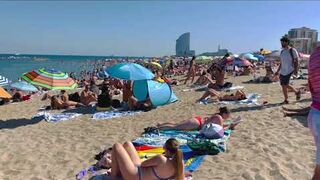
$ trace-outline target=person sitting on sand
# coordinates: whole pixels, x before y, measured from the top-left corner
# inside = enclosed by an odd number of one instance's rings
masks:
[[[222,95],[217,91],[213,89],[208,89],[201,98],[196,101],[199,102],[200,102],[204,100],[208,97],[210,96],[213,97],[217,97],[217,100],[220,101],[236,101],[243,100],[247,98],[245,93],[241,90],[237,90],[235,94],[226,95]]]
[[[63,102],[61,99],[56,96],[52,96],[51,99],[51,109],[58,109],[56,110],[63,109],[69,109],[77,107],[84,106],[83,104],[72,101]]]
[[[135,110],[150,111],[152,109],[152,105],[151,101],[149,97],[144,101],[140,101],[140,103],[137,98],[136,98],[132,95],[131,95],[128,100],[128,109],[130,110],[137,111]]]
[[[239,118],[230,125],[226,125],[225,126],[224,121],[229,118],[231,113],[229,109],[226,107],[223,107],[219,108],[219,113],[217,113],[209,117],[202,118],[201,116],[196,116],[190,119],[177,123],[169,122],[167,123],[157,124],[157,128],[160,130],[180,130],[184,131],[201,130],[204,125],[211,123],[216,124],[221,126],[225,129],[234,129],[236,125],[240,122],[240,118]]]
[[[98,100],[97,105],[97,107],[102,108],[107,108],[111,106],[111,96],[110,96],[108,87],[105,83],[101,88],[101,93],[102,94],[98,95],[97,102]]]
[[[295,116],[306,116],[308,115],[311,108],[310,107],[295,109],[293,109],[282,107],[283,108],[283,112],[285,117],[288,116],[288,117]]]
[[[181,150],[179,150],[179,143],[176,139],[172,138],[166,141],[163,147],[165,152],[162,154],[153,157],[149,159],[142,162],[135,148],[131,142],[126,142],[123,144],[117,143],[113,145],[111,157],[111,175],[113,179],[120,177],[126,180],[137,179],[141,180],[143,179],[147,179],[170,180],[168,179],[183,180],[184,178],[184,171],[183,154]]]
[[[97,100],[96,94],[92,92],[88,89],[90,89],[90,86],[89,85],[85,85],[85,89],[81,92],[80,98],[80,102],[85,105],[88,106],[90,103],[98,101]]]

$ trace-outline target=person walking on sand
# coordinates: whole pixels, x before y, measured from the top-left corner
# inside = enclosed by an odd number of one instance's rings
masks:
[[[312,180],[319,180],[320,178],[320,125],[320,80],[319,82],[320,76],[320,43],[318,43],[318,46],[314,52],[310,57],[308,69],[309,76],[308,79],[312,100],[311,109],[308,116],[308,126],[312,133],[313,134],[316,146],[316,165],[314,173]]]
[[[275,74],[277,76],[278,76],[280,72],[280,83],[284,97],[284,99],[283,104],[287,104],[289,103],[288,98],[288,89],[290,89],[295,92],[296,96],[296,100],[300,100],[301,96],[301,92],[290,85],[289,86],[291,75],[293,74],[297,75],[298,69],[298,54],[297,50],[292,47],[289,46],[290,40],[285,36],[280,39],[281,43],[281,45],[283,49],[280,54],[280,59],[281,59],[279,67]]]

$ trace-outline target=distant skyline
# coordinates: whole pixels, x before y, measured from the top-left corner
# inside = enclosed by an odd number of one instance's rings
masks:
[[[190,47],[198,53],[217,51],[218,45],[235,53],[254,51],[262,48],[274,50],[280,48],[279,38],[292,28],[307,27],[320,31],[319,11],[320,1],[246,1],[242,2],[234,1],[221,2],[215,1],[162,1],[149,2],[139,1],[135,2],[129,1],[125,2],[95,1],[91,2],[79,1],[29,1],[25,2],[21,1],[2,1],[0,5],[0,53],[79,55],[89,55],[106,56],[110,55],[121,56],[159,56],[175,54],[175,42],[180,35],[186,32],[191,32]]]

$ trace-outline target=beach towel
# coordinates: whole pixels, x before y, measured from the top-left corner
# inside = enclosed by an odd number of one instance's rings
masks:
[[[38,118],[43,119],[50,123],[56,123],[58,122],[70,120],[77,117],[81,116],[83,114],[75,113],[64,113],[52,114],[45,111],[40,111],[42,112],[39,112],[34,116],[31,118]]]
[[[208,89],[207,85],[203,85],[205,86],[198,86],[194,88],[185,89],[181,90],[184,92],[191,91],[204,91],[208,90]],[[227,88],[223,88],[218,91],[230,91],[244,89],[244,86],[234,86]]]
[[[262,96],[256,93],[251,93],[247,95],[247,99],[242,100],[238,101],[216,101],[209,98],[199,102],[199,104],[203,104],[206,105],[211,103],[215,103],[225,105],[231,104],[234,105],[259,105],[258,100],[258,99]]]
[[[199,131],[184,131],[169,130],[161,131],[157,133],[145,133],[133,141],[133,143],[137,151],[139,156],[143,161],[152,157],[164,153],[163,146],[169,138],[175,138],[181,143],[179,148],[183,153],[185,168],[185,172],[192,172],[198,169],[203,161],[206,154],[202,152],[201,154],[191,149],[195,147],[195,143],[202,141],[206,141],[217,147],[218,152],[217,150],[216,154],[226,151],[227,147],[226,144],[229,139],[231,134],[231,130],[226,130],[223,137],[219,139],[206,139],[204,136],[200,135]],[[79,180],[87,179],[89,173],[91,177],[90,179],[98,179],[111,177],[106,174],[98,174],[98,170],[95,166],[90,166],[89,168],[81,170],[76,176],[76,179]],[[186,173],[185,180],[191,180],[193,176],[189,173]],[[194,144],[192,148],[188,147],[192,143]]]
[[[114,118],[126,116],[129,116],[137,114],[141,112],[142,111],[122,111],[112,110],[110,111],[98,112],[93,114],[92,119],[97,120],[102,120]]]

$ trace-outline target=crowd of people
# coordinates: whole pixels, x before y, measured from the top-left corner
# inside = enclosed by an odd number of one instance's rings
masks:
[[[59,94],[52,94],[50,91],[42,95],[42,100],[50,100],[50,105],[46,109],[67,109],[79,107],[89,107],[95,105],[97,110],[108,110],[112,108],[136,111],[136,110],[149,111],[154,108],[149,96],[143,101],[139,101],[134,95],[133,90],[133,81],[127,80],[122,80],[110,77],[105,71],[106,68],[117,62],[104,62],[106,63],[97,64],[92,71],[82,71],[77,74],[73,72],[69,73],[70,77],[76,80],[79,86],[83,90],[70,93],[62,89]],[[266,76],[256,77],[249,83],[270,83],[280,81],[284,99],[282,104],[289,104],[288,93],[293,92],[296,96],[296,100],[300,100],[301,94],[305,91],[310,91],[312,98],[312,106],[299,109],[292,109],[283,107],[284,116],[295,116],[300,115],[305,116],[309,114],[308,120],[309,126],[314,136],[317,147],[317,165],[315,170],[314,179],[320,179],[320,142],[319,140],[320,128],[318,120],[320,119],[320,85],[319,81],[320,63],[320,46],[316,49],[309,62],[309,80],[305,87],[301,88],[294,88],[290,83],[291,75],[297,75],[299,68],[298,63],[299,55],[296,49],[290,46],[290,41],[286,36],[280,39],[282,50],[280,54],[280,63],[277,69],[269,63],[264,64],[255,64],[241,71],[241,74],[255,74],[258,69],[262,67],[266,70]],[[196,62],[196,56],[190,59],[186,58],[171,59],[168,64],[162,63],[162,68],[157,68],[151,65],[138,62],[151,70],[155,76],[154,80],[162,83],[166,83],[170,85],[178,85],[181,83],[174,76],[181,75],[185,75],[185,79],[181,80],[185,85],[190,81],[192,85],[200,86],[205,85],[207,88],[204,93],[196,102],[200,102],[210,97],[214,98],[218,101],[239,101],[247,98],[246,93],[242,90],[238,90],[234,93],[226,93],[221,90],[231,87],[233,83],[225,82],[226,74],[231,72],[234,76],[239,74],[236,68],[230,71],[227,66],[230,59],[230,54],[226,54],[220,59],[207,64],[201,64]],[[110,174],[114,177],[121,176],[125,179],[183,179],[183,160],[178,141],[174,139],[169,139],[164,145],[165,154],[157,156],[146,161],[141,161],[132,143],[128,142],[123,144],[117,143],[111,148],[110,152],[106,153],[107,165],[112,168]],[[196,116],[181,122],[169,122],[156,125],[154,128],[160,130],[197,130],[201,133],[204,133],[204,127],[211,125],[222,127],[222,130],[230,129],[234,129],[239,122],[241,122],[241,118],[238,118],[230,124],[226,125],[226,120],[230,118],[230,110],[225,107],[220,107],[219,112],[209,117]],[[27,93],[14,89],[10,89],[11,99],[1,99],[0,104],[4,104],[10,102],[16,102],[29,100],[35,93]]]

